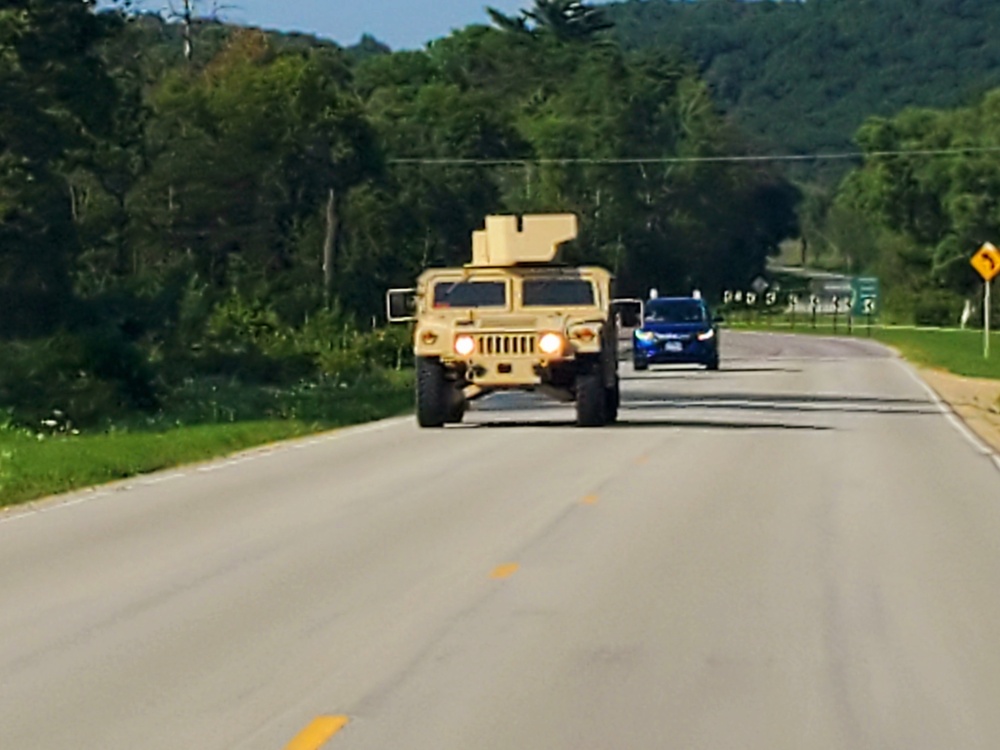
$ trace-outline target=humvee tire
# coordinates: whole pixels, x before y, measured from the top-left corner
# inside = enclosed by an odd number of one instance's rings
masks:
[[[618,418],[618,413],[620,405],[620,385],[617,379],[615,385],[605,389],[606,405],[606,420],[608,424],[613,424],[617,422]]]
[[[602,380],[600,372],[586,371],[576,376],[576,400],[577,424],[582,427],[599,427],[607,423],[607,395]]]
[[[467,408],[467,401],[459,386],[456,384],[447,383],[445,389],[446,415],[445,424],[457,424],[462,422]]]
[[[416,408],[419,427],[430,428],[442,427],[448,418],[448,394],[446,390],[449,386],[446,380],[444,368],[437,359],[417,356],[416,361]]]

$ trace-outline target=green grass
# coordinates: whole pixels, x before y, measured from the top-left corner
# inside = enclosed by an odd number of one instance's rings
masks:
[[[191,383],[172,395],[161,413],[113,425],[101,431],[76,435],[64,431],[53,435],[0,424],[0,507],[221,456],[260,445],[404,413],[412,407],[412,376],[408,372],[380,374],[373,380],[350,387],[311,384],[289,389],[264,389],[221,383]]]
[[[908,360],[918,365],[945,370],[961,376],[994,379],[1000,379],[1000,333],[991,334],[991,358],[987,360],[983,352],[983,331],[927,328],[872,326],[871,338],[895,348]],[[784,332],[830,336],[834,335],[847,336],[847,326],[842,318],[835,333],[831,318],[823,318],[813,330],[810,319],[799,316],[793,331],[787,318],[775,318],[770,321],[734,322],[726,326],[734,330],[746,330]],[[855,322],[851,336],[858,338],[868,338],[868,330],[864,323]]]
[[[899,350],[905,358],[919,365],[945,370],[961,376],[996,379],[1000,379],[1000,335],[991,334],[991,359],[985,359],[983,351],[984,336],[981,331],[961,331],[930,329],[887,328],[874,331],[874,338]]]

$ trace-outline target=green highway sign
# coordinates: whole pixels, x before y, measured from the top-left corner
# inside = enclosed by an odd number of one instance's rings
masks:
[[[880,284],[879,279],[874,277],[856,277],[851,279],[851,311],[854,316],[878,315],[881,309]]]

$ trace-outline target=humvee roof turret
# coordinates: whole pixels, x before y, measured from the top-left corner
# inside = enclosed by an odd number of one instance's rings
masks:
[[[485,221],[486,229],[473,232],[472,244],[473,258],[469,267],[499,267],[536,263],[552,263],[557,257],[561,244],[576,238],[578,230],[576,216],[571,214],[555,215],[525,215],[520,221],[514,216],[488,216]]]
[[[389,296],[390,319],[415,320],[414,349],[417,372],[417,419],[422,427],[437,427],[462,420],[468,401],[498,390],[533,390],[576,405],[578,425],[599,426],[616,420],[619,403],[616,320],[612,310],[611,273],[600,267],[569,267],[556,263],[561,245],[577,236],[577,217],[571,214],[488,217],[484,229],[472,233],[472,262],[462,267],[429,269],[420,276],[415,293],[414,316],[395,315],[397,297],[415,290],[393,290]]]

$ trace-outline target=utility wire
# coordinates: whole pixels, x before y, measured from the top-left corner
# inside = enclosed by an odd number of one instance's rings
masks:
[[[737,163],[792,162],[846,160],[859,160],[881,157],[904,156],[950,156],[989,153],[1000,153],[1000,146],[942,149],[922,149],[863,152],[836,152],[811,154],[741,155],[689,157],[582,158],[489,158],[485,159],[463,158],[399,158],[387,160],[391,165],[481,167],[512,166],[565,166],[576,165],[599,166],[619,166],[694,163]]]

